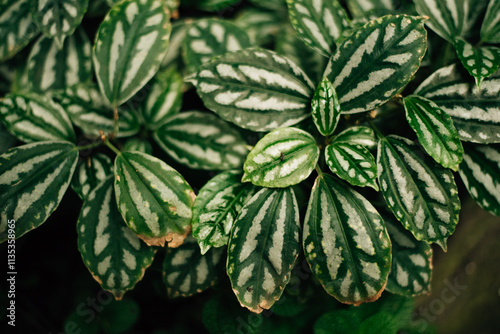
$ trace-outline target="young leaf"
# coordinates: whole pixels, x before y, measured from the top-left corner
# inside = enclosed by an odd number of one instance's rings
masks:
[[[149,81],[158,70],[168,48],[168,43],[171,27],[168,9],[161,0],[149,0],[141,1],[125,0],[114,6],[102,22],[97,33],[93,54],[93,60],[97,78],[101,91],[113,107],[117,107],[129,99]]]
[[[332,82],[337,92],[343,113],[355,113],[373,109],[383,104],[401,91],[412,78],[419,67],[426,50],[426,31],[424,27],[424,18],[402,15],[393,16],[389,15],[369,22],[346,39],[338,48],[330,60],[324,75]]]
[[[132,138],[128,139],[127,139],[122,148],[123,151],[137,151],[151,155],[152,155],[153,149],[151,144],[149,141],[135,137]]]
[[[391,244],[381,216],[366,199],[349,187],[326,174],[317,177],[312,190],[305,218],[303,237],[303,247],[307,261],[313,273],[323,286],[327,293],[343,303],[358,305],[365,302],[370,302],[378,299],[385,287],[391,264]]]
[[[419,149],[417,145],[405,138],[394,136],[390,136],[379,141],[377,158],[378,178],[386,202],[391,211],[407,230],[411,232],[417,240],[422,240],[428,243],[436,243],[446,251],[446,240],[454,232],[458,219],[460,208],[460,201],[458,197],[458,191],[452,173],[424,155]]]
[[[78,240],[78,248],[81,254],[83,261],[96,281],[100,284],[102,288],[112,293],[117,300],[121,300],[126,291],[131,290],[143,278],[145,270],[152,264],[156,249],[145,245],[125,224],[119,212],[114,198],[113,177],[110,175],[90,192],[82,207],[77,224]]]
[[[457,132],[449,115],[444,112],[432,101],[416,95],[411,95],[404,98],[403,101],[406,114],[406,118],[410,126],[415,132],[420,143],[428,154],[437,162],[444,167],[457,171],[459,165],[462,160],[463,148]]]
[[[209,181],[200,189],[199,193],[194,202],[192,223],[193,229],[193,235],[196,239],[201,249],[201,254],[205,254],[211,247],[218,247],[225,246],[228,242],[231,229],[236,218],[244,204],[254,195],[256,188],[252,185],[240,183],[242,173],[230,171],[226,171],[216,176]]]
[[[339,121],[341,112],[337,94],[331,82],[325,77],[319,84],[316,90],[311,103],[312,118],[319,132],[324,136],[328,136],[333,133]]]
[[[85,201],[89,193],[94,189],[109,176],[113,174],[113,165],[111,159],[107,156],[100,153],[96,154],[85,158],[83,162],[78,165],[75,171],[71,184],[72,189],[78,194],[81,199]]]
[[[78,152],[73,143],[53,141],[45,141],[16,147],[0,156],[0,202],[2,206],[0,214],[0,242],[7,240],[8,221],[15,220],[15,239],[19,238],[26,233],[42,224],[58,206],[69,185],[78,160]]]
[[[481,28],[481,41],[485,42],[494,43],[500,43],[500,0],[490,0],[488,6]]]
[[[269,131],[281,127],[290,126],[299,122],[308,116],[313,84],[305,73],[289,60],[271,51],[260,49],[247,49],[225,54],[201,66],[198,72],[190,79],[195,85],[206,107],[218,114],[220,117],[241,127],[255,131]]]
[[[280,189],[272,189],[264,188],[254,195],[244,206],[234,224],[228,246],[227,272],[233,289],[241,305],[256,313],[260,313],[265,309],[269,309],[280,297],[291,276],[292,269],[300,249],[299,235],[300,229],[300,220],[297,202],[292,188]]]
[[[236,129],[213,114],[195,111],[181,113],[172,117],[154,133],[154,137],[157,143],[172,157],[179,162],[192,168],[214,170],[220,170],[241,168],[248,151],[245,143],[240,134]]]
[[[244,172],[242,182],[251,182],[256,185],[266,187],[275,187],[282,188],[297,184],[306,179],[314,169],[319,158],[320,151],[315,140],[308,132],[295,128],[281,128],[273,131],[262,138],[248,155],[243,168]]]
[[[348,142],[335,141],[325,148],[325,159],[330,170],[342,179],[353,185],[362,187],[369,186],[378,191],[379,188],[376,182],[377,170],[377,166],[374,157],[367,148],[362,145]]]
[[[353,126],[343,131],[334,137],[334,142],[340,141],[352,143],[353,144],[357,144],[365,146],[370,149],[377,147],[377,139],[372,129],[368,127],[362,126]]]
[[[128,226],[144,241],[149,245],[162,246],[167,242],[169,247],[179,247],[191,230],[192,207],[195,195],[190,186],[179,173],[158,158],[139,152],[123,152],[116,157],[115,164],[115,184],[116,198],[120,212]]]

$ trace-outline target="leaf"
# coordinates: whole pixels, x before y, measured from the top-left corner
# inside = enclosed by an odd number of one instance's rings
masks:
[[[341,44],[333,55],[324,74],[333,84],[336,90],[341,106],[342,113],[354,113],[371,110],[385,103],[401,91],[412,78],[419,67],[426,50],[426,32],[424,28],[425,18],[402,15],[393,16],[389,15],[369,22],[354,33]]]
[[[76,140],[74,131],[70,121],[63,108],[45,96],[34,93],[22,93],[18,94],[10,94],[0,100],[0,118],[3,122],[10,133],[20,140],[26,142],[63,140],[73,142]]]
[[[499,145],[472,145],[470,144],[465,146],[464,158],[459,167],[460,176],[472,198],[485,210],[496,216],[500,216],[500,149]]]
[[[439,69],[435,72],[424,81],[417,89],[414,93],[432,100],[444,111],[450,115],[457,130],[461,140],[476,143],[495,143],[500,142],[500,76],[496,73],[492,77],[484,79],[482,83],[482,88],[480,92],[475,85],[464,77],[459,71],[456,65],[453,65]]]
[[[9,149],[15,146],[16,143],[16,139],[8,132],[4,126],[0,123],[0,155],[4,153]]]
[[[211,247],[221,247],[227,245],[233,224],[237,216],[240,212],[243,206],[255,193],[256,188],[252,185],[240,183],[242,173],[231,171],[226,171],[210,179],[200,190],[194,202],[192,223],[193,227],[193,235],[196,239],[201,249],[201,254],[205,254]]]
[[[248,155],[243,168],[244,174],[242,178],[242,182],[251,182],[257,186],[282,188],[297,184],[306,179],[314,169],[319,158],[320,151],[315,140],[308,132],[295,128],[281,128],[273,131],[262,138]]]
[[[369,186],[378,191],[379,188],[376,182],[377,170],[377,166],[374,158],[367,148],[359,144],[347,142],[336,141],[325,147],[325,159],[327,164],[331,171],[342,179],[353,185],[362,187]]]
[[[500,43],[500,27],[499,23],[500,17],[500,0],[490,0],[488,6],[481,28],[481,41],[492,43]]]
[[[280,297],[291,276],[292,269],[300,249],[299,237],[300,227],[300,218],[295,194],[291,188],[281,189],[270,189],[264,188],[255,194],[244,206],[234,224],[228,246],[227,272],[233,289],[240,304],[255,313],[260,313],[265,309],[269,309]]]
[[[341,36],[343,31],[350,26],[349,19],[344,9],[337,0],[328,1],[310,0],[287,0],[289,12],[290,20],[299,37],[303,40],[305,44],[311,47],[316,51],[325,56],[329,57],[335,49],[335,41]]]
[[[67,38],[62,46],[57,46],[55,40],[45,37],[41,37],[35,44],[31,50],[28,61],[28,78],[31,90],[35,92],[43,92],[51,90],[63,89],[76,84],[90,81],[92,77],[91,66],[91,47],[90,42],[83,30],[78,30],[75,34]]]
[[[234,5],[235,5],[240,1],[236,0],[198,0],[197,5],[200,9],[211,12],[216,12],[221,11],[225,9],[230,8]]]
[[[72,35],[75,30],[80,24],[87,9],[89,1],[87,0],[30,0],[30,8],[34,22],[36,23],[44,35],[49,38],[53,38],[59,49],[63,48],[64,40],[67,36]]]
[[[229,121],[241,127],[255,131],[269,131],[281,127],[285,127],[298,123],[309,115],[309,107],[312,94],[312,83],[305,73],[289,60],[271,51],[260,49],[246,49],[225,54],[201,66],[199,70],[190,80],[196,87],[198,93],[207,108],[213,111],[225,120]]]
[[[0,202],[2,206],[0,213],[0,242],[6,241],[8,234],[8,222],[15,221],[15,239],[22,237],[21,236],[44,223],[47,219],[57,208],[70,183],[78,158],[78,152],[74,144],[67,142],[51,141],[37,142],[13,148],[0,156]]]
[[[113,165],[111,159],[107,156],[101,153],[98,153],[94,155],[86,157],[76,168],[71,184],[72,189],[78,194],[81,199],[85,201],[90,192],[109,176],[113,174]]]
[[[375,17],[380,17],[382,13],[386,14],[395,12],[396,9],[393,0],[367,0],[363,1],[353,0],[346,0],[347,7],[354,18],[361,19]]]
[[[458,219],[460,208],[460,201],[458,197],[458,191],[452,173],[424,155],[415,144],[408,139],[392,135],[379,141],[377,158],[378,180],[388,207],[405,228],[411,232],[417,240],[425,241],[429,243],[436,243],[446,251],[446,240],[454,232]]]
[[[168,43],[171,27],[168,9],[161,0],[147,0],[139,2],[131,0],[126,0],[115,5],[101,23],[97,33],[93,53],[93,60],[98,83],[102,92],[113,107],[123,104],[145,85],[156,73],[168,49]]]
[[[163,263],[163,280],[167,288],[167,294],[171,299],[179,296],[186,297],[202,292],[214,284],[217,281],[216,268],[221,262],[224,249],[213,249],[209,251],[204,255],[200,254],[200,249],[196,241],[192,236],[188,236],[183,244],[176,248],[168,248]]]
[[[152,155],[153,149],[151,144],[149,141],[137,138],[129,138],[124,144],[122,150],[127,151],[137,151],[151,155]]]
[[[404,98],[403,102],[406,114],[406,118],[410,126],[415,132],[420,143],[428,154],[437,162],[444,167],[457,171],[459,165],[462,160],[463,148],[456,129],[450,116],[444,112],[431,100],[415,95],[411,95]]]
[[[354,126],[349,128],[348,128],[335,136],[334,141],[335,142],[339,141],[348,142],[353,144],[357,144],[365,146],[370,149],[377,147],[377,139],[372,129],[368,127],[362,126]]]
[[[145,270],[152,264],[156,249],[145,245],[125,224],[119,212],[114,198],[113,177],[110,175],[90,192],[84,203],[77,223],[78,241],[78,248],[81,254],[83,261],[96,281],[100,284],[102,288],[112,293],[117,300],[121,300],[126,291],[131,290],[143,278]]]
[[[262,46],[272,42],[284,23],[283,16],[280,16],[276,11],[265,11],[255,8],[250,7],[240,11],[233,21],[234,24],[247,33],[252,43],[253,44]]]
[[[313,97],[311,104],[312,118],[319,132],[324,136],[330,136],[334,131],[339,121],[341,112],[337,94],[331,82],[325,77],[319,84]]]
[[[315,277],[320,281],[326,292],[342,303],[358,305],[362,303],[374,301],[378,299],[385,287],[390,268],[391,258],[391,244],[381,216],[370,203],[358,193],[328,175],[324,174],[317,177],[312,190],[305,218],[303,236],[303,248],[308,263]]]
[[[0,43],[0,61],[4,61],[12,57],[27,45],[39,32],[38,28],[32,19],[29,8],[29,0],[5,0],[0,3],[0,39],[3,43]]]
[[[154,138],[161,148],[177,161],[189,167],[198,169],[217,170],[233,169],[241,167],[248,152],[245,142],[237,130],[211,113],[195,111],[181,113],[172,117],[163,125],[155,131]]]
[[[192,207],[195,195],[190,186],[179,173],[162,161],[150,155],[139,152],[121,152],[115,159],[115,183],[116,199],[119,206],[119,210],[128,226],[141,239],[149,245],[162,246],[167,242],[169,247],[179,247],[191,230]]]
[[[166,54],[162,61],[161,67],[163,68],[181,62],[181,50],[183,42],[186,36],[187,30],[189,25],[186,21],[181,19],[176,21],[172,23],[172,27],[168,49]]]

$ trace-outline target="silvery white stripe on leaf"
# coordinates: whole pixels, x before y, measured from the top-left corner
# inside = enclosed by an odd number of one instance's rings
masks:
[[[437,243],[445,251],[447,238],[454,232],[458,219],[460,208],[460,201],[458,197],[458,191],[451,171],[441,166],[421,151],[416,144],[404,138],[391,135],[379,141],[377,158],[378,180],[388,207],[405,228],[411,232],[417,240],[425,241],[429,243]]]
[[[336,128],[337,125],[340,118],[341,111],[340,106],[336,92],[331,82],[325,77],[318,85],[312,100],[311,105],[312,118],[319,132],[324,136],[328,136],[332,134]]]
[[[29,142],[49,140],[65,140],[71,142],[75,141],[75,134],[69,118],[64,109],[59,105],[46,96],[35,93],[22,93],[18,94],[10,94],[0,100],[0,118],[10,133],[20,140],[25,142]]]
[[[171,117],[167,122],[156,130],[154,134],[154,138],[161,148],[177,161],[191,168],[213,170],[222,170],[240,168],[248,152],[245,142],[238,131],[230,125],[211,113],[193,111],[189,112],[184,112]]]
[[[319,281],[327,292],[342,303],[358,305],[364,302],[369,302],[377,300],[384,290],[391,265],[391,245],[389,237],[381,216],[373,206],[367,200],[354,190],[329,175],[325,174],[317,177],[312,190],[305,218],[303,234],[303,247],[307,261],[314,275]]]
[[[77,193],[82,200],[85,200],[90,192],[109,176],[113,174],[113,165],[111,159],[107,156],[101,153],[96,153],[83,159],[83,160],[76,168],[71,184],[72,189]]]
[[[149,245],[164,246],[166,241],[169,247],[179,247],[191,230],[192,208],[195,196],[193,190],[180,174],[161,160],[150,155],[139,152],[125,152],[120,153],[115,160],[115,183],[116,199],[119,206],[119,210],[130,229]]]
[[[156,249],[145,245],[125,224],[118,210],[113,187],[113,176],[106,177],[95,189],[90,192],[82,207],[77,224],[78,242],[78,247],[84,263],[91,273],[94,279],[100,284],[102,288],[112,293],[117,300],[121,300],[126,291],[131,290],[143,277],[146,269],[152,264]]]
[[[297,184],[306,179],[314,169],[319,158],[320,151],[314,138],[308,132],[295,128],[281,128],[273,131],[265,136],[259,141],[248,155],[243,168],[244,174],[242,178],[242,182],[251,182],[256,185],[266,187],[273,187],[282,188]]]
[[[281,296],[285,287],[290,279],[292,269],[300,249],[299,235],[300,231],[300,219],[297,202],[292,188],[280,189],[274,189],[264,188],[258,192],[244,205],[233,226],[228,246],[227,271],[233,290],[241,305],[256,313],[260,313],[265,309],[269,309]]]
[[[287,0],[289,12],[290,20],[299,37],[304,43],[323,55],[329,57],[335,49],[335,41],[341,36],[343,31],[350,26],[349,19],[344,9],[337,0],[326,1],[316,0]]]
[[[147,0],[143,1],[125,0],[112,7],[110,11],[100,25],[97,33],[93,51],[93,60],[98,83],[102,92],[109,102],[115,107],[127,101],[138,91],[156,74],[168,48],[171,27],[169,11],[165,4],[160,0]]]
[[[488,6],[486,14],[485,14],[481,28],[481,41],[485,42],[494,43],[500,43],[500,0],[490,0]]]
[[[460,176],[472,198],[485,210],[496,216],[500,216],[500,145],[477,145],[469,144],[465,146],[464,158],[459,167]]]
[[[412,78],[419,67],[426,50],[426,38],[427,34],[424,28],[424,18],[404,15],[388,15],[369,22],[358,29],[341,44],[332,56],[324,74],[332,83],[337,92],[341,107],[342,113],[355,113],[373,109],[385,103],[401,91]]]
[[[274,11],[263,11],[259,9],[250,7],[240,11],[233,21],[234,24],[247,33],[252,44],[263,46],[273,41],[276,35],[282,26],[283,17]]]
[[[153,149],[151,144],[148,140],[142,139],[135,137],[134,137],[127,139],[127,140],[124,144],[122,150],[127,151],[137,151],[151,155],[153,153]]]
[[[393,0],[361,0],[363,1],[355,0],[345,0],[346,4],[349,11],[355,19],[360,20],[367,18],[369,19],[379,17],[385,14],[393,12],[396,10]]]
[[[359,144],[365,146],[370,149],[377,147],[377,139],[374,132],[371,128],[363,126],[354,126],[349,128],[348,128],[334,137],[334,142],[339,141],[347,142],[355,144]]]
[[[172,27],[171,34],[169,40],[169,44],[167,52],[164,57],[162,61],[161,66],[163,68],[176,64],[181,61],[181,52],[183,41],[186,36],[187,28],[188,30],[189,25],[186,21],[181,19],[172,23]]]
[[[241,127],[255,131],[269,131],[276,128],[290,126],[299,122],[309,115],[309,107],[312,94],[312,83],[305,73],[292,62],[272,51],[256,48],[227,53],[201,66],[197,73],[189,79],[195,86],[206,107],[213,111],[225,120],[229,121]]]
[[[0,242],[7,240],[7,222],[12,219],[16,221],[15,230],[15,237],[19,238],[26,233],[44,223],[47,219],[57,208],[69,185],[78,160],[78,152],[74,144],[68,142],[54,141],[45,141],[23,145],[13,148],[0,156],[0,201],[2,205],[0,209]]]
[[[403,102],[406,114],[406,118],[410,126],[415,132],[420,143],[428,154],[437,162],[444,167],[453,169],[454,171],[458,171],[458,166],[462,160],[463,148],[457,131],[453,124],[451,117],[442,110],[431,100],[415,95],[411,95],[404,98]]]

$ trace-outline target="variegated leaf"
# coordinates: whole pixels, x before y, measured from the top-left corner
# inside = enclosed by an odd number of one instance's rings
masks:
[[[34,93],[21,93],[19,94],[11,94],[0,100],[0,118],[11,133],[20,140],[26,142],[31,142],[49,140],[64,140],[72,142],[76,141],[74,131],[70,120],[61,106],[45,96]]]
[[[143,277],[146,269],[152,264],[156,249],[145,245],[125,224],[118,210],[113,187],[113,177],[110,175],[90,192],[82,207],[77,224],[78,240],[78,248],[81,254],[83,261],[96,281],[100,284],[102,288],[112,293],[117,300],[121,300],[126,291],[131,290]]]
[[[500,73],[496,73],[490,77],[483,80],[481,91],[467,78],[462,75],[455,64],[436,71],[421,84],[414,93],[432,100],[443,110],[450,115],[462,141],[481,143],[496,143],[500,142]]]
[[[325,56],[329,57],[335,49],[335,41],[341,36],[343,31],[349,27],[349,19],[344,9],[337,0],[324,1],[318,0],[287,0],[288,9],[291,22],[300,37],[306,44]]]
[[[44,92],[50,90],[62,89],[76,84],[90,81],[92,77],[91,66],[91,47],[90,42],[84,31],[79,29],[71,36],[66,39],[62,47],[56,45],[55,40],[45,37],[41,37],[32,48],[28,61],[28,78],[31,90],[37,92]]]
[[[241,305],[256,313],[260,313],[265,309],[269,309],[281,296],[284,289],[290,279],[293,266],[300,250],[299,234],[300,230],[300,220],[297,202],[292,188],[280,189],[272,189],[264,188],[254,195],[245,205],[234,223],[228,246],[227,271],[233,290]]]
[[[115,159],[115,183],[116,199],[119,206],[119,210],[128,226],[144,241],[149,245],[164,246],[166,241],[169,247],[179,247],[191,230],[192,208],[195,196],[194,192],[189,185],[179,173],[164,162],[150,155],[139,152],[121,152]]]
[[[284,0],[250,0],[251,3],[258,7],[271,10],[273,11],[277,11],[285,9],[286,11],[285,5],[286,7],[286,1]]]
[[[394,0],[365,0],[361,1],[357,0],[346,0],[347,7],[354,18],[360,20],[365,18],[380,17],[379,13],[389,14],[387,13],[392,13],[396,10],[396,6],[394,4]]]
[[[428,154],[437,162],[443,166],[457,171],[459,165],[462,160],[463,148],[456,129],[450,116],[443,111],[431,100],[415,95],[411,95],[404,98],[403,101],[406,114],[406,118],[410,126],[415,132],[420,143]]]
[[[272,42],[282,27],[283,21],[283,17],[274,11],[263,11],[252,7],[241,10],[233,22],[237,26],[247,33],[252,43],[253,44],[262,46]]]
[[[0,62],[9,59],[26,46],[40,31],[32,19],[29,7],[29,0],[5,0],[0,3],[0,42]]]
[[[458,197],[458,192],[452,172],[438,164],[420,151],[417,145],[405,138],[394,136],[390,136],[379,141],[377,158],[378,178],[386,202],[391,211],[407,230],[411,232],[417,240],[425,241],[429,243],[437,243],[445,251],[447,238],[454,232],[458,219],[460,208],[460,201]]]
[[[87,9],[89,0],[30,0],[30,7],[34,22],[38,25],[42,32],[46,37],[54,39],[59,49],[63,48],[64,40],[66,37],[72,35],[75,30],[80,24]]]
[[[460,176],[472,198],[485,210],[496,216],[500,216],[500,145],[475,145],[469,144],[465,146],[464,158],[462,163],[459,167]]]
[[[148,141],[143,139],[137,138],[129,138],[124,144],[122,150],[127,151],[137,151],[151,155],[153,153],[153,149],[151,143]]]
[[[262,138],[248,155],[243,168],[244,172],[242,182],[251,182],[256,185],[266,187],[275,187],[282,188],[297,184],[306,179],[314,169],[319,158],[320,151],[314,138],[308,132],[295,128],[281,128],[273,131]]]
[[[337,95],[335,89],[330,81],[325,77],[319,84],[313,97],[311,105],[312,118],[319,132],[324,136],[328,136],[332,134],[336,128],[337,125],[340,118],[341,110]]]
[[[0,210],[0,242],[7,240],[7,222],[15,219],[15,238],[19,238],[26,233],[44,223],[47,219],[57,208],[69,185],[78,160],[78,152],[74,144],[66,142],[54,141],[46,141],[33,143],[13,148],[0,156],[0,202],[3,206]]]
[[[224,246],[228,243],[230,234],[234,221],[245,203],[255,194],[256,190],[254,186],[241,183],[241,172],[227,171],[216,176],[207,182],[200,190],[194,202],[192,223],[193,227],[193,235],[196,239],[201,249],[201,253],[204,254],[212,247],[220,247]]]
[[[201,66],[198,72],[191,79],[195,86],[206,107],[218,114],[222,118],[244,128],[256,131],[269,131],[276,128],[294,125],[308,116],[310,101],[312,94],[312,83],[304,72],[288,59],[278,55],[274,52],[262,49],[247,49],[225,54]]]
[[[371,128],[363,126],[353,126],[343,131],[334,137],[334,142],[340,141],[363,145],[370,149],[377,147],[377,139],[374,132]]]
[[[303,236],[303,247],[307,261],[315,277],[320,281],[327,293],[343,303],[358,305],[362,303],[378,300],[385,287],[391,264],[391,243],[381,216],[373,206],[361,195],[328,175],[324,174],[317,177],[312,190],[305,218]]]
[[[223,260],[224,249],[212,249],[202,256],[200,249],[196,241],[192,236],[188,236],[182,245],[176,248],[168,248],[163,263],[163,279],[166,286],[167,294],[170,298],[190,296],[205,290],[214,284],[217,279],[216,269]]]
[[[77,166],[71,184],[72,189],[77,193],[82,200],[85,200],[90,192],[109,176],[113,174],[113,163],[109,157],[101,153],[97,153],[97,154],[84,158],[82,162]]]
[[[336,90],[341,106],[342,113],[355,113],[373,109],[383,104],[401,91],[412,78],[419,67],[426,50],[426,31],[424,27],[424,18],[402,15],[393,16],[389,15],[369,22],[346,39],[338,48],[330,60],[324,75],[332,82]]]
[[[157,143],[172,157],[179,162],[192,168],[214,170],[220,170],[241,168],[248,151],[246,144],[238,131],[230,125],[211,113],[192,111],[181,113],[172,117],[162,126],[155,131],[154,136]]]
[[[9,133],[3,125],[4,124],[0,123],[0,155],[4,153],[9,149],[15,146],[17,139]]]
[[[252,46],[247,33],[228,21],[211,19],[198,20],[191,24],[187,31],[183,46],[185,51],[183,55],[187,68],[190,73],[196,72],[200,66],[208,61],[213,57],[221,55],[228,52],[244,49]]]
[[[481,40],[485,42],[494,43],[500,43],[500,0],[490,0],[488,6],[481,28]]]
[[[161,66],[163,68],[173,65],[175,66],[176,64],[181,62],[181,52],[183,41],[185,38],[189,25],[186,21],[188,20],[180,20],[173,22],[170,36],[168,49],[166,54],[162,61]]]
[[[359,144],[348,142],[336,141],[325,148],[325,159],[330,170],[342,179],[353,185],[362,187],[369,186],[378,191],[379,189],[376,181],[377,173],[377,165],[373,156],[367,148]]]
[[[240,0],[198,0],[197,5],[200,9],[211,12],[216,12],[221,11],[237,3]]]
[[[102,22],[97,33],[93,53],[93,61],[98,82],[101,90],[112,106],[116,107],[129,99],[149,81],[156,73],[168,49],[169,39],[171,28],[169,12],[165,4],[160,0],[146,0],[140,1],[126,0],[114,5]]]

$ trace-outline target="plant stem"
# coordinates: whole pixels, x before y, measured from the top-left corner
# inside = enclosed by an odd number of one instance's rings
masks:
[[[80,151],[82,151],[94,148],[100,146],[102,143],[102,141],[97,141],[90,144],[82,146],[77,146],[77,150]]]
[[[323,173],[321,169],[317,163],[315,169],[319,176],[322,177],[323,175]]]
[[[116,134],[117,135],[119,128],[119,116],[117,106],[114,106],[113,112],[114,118],[113,132],[110,134],[109,135],[110,138],[115,138]]]
[[[104,142],[105,145],[109,147],[112,151],[118,155],[122,155],[121,154],[120,150],[117,149],[109,140],[109,139],[106,138]]]
[[[371,120],[368,120],[368,122],[370,126],[374,131],[377,136],[380,140],[384,140],[385,138],[385,137],[379,130]]]

